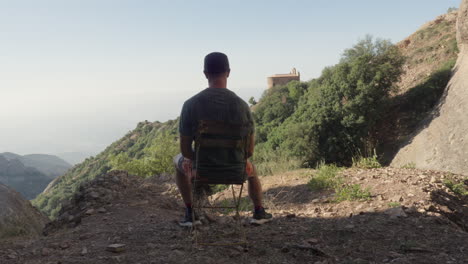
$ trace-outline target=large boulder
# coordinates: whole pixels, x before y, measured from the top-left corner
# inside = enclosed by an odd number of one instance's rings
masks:
[[[424,121],[419,130],[415,133],[413,138],[402,147],[394,158],[391,164],[393,166],[402,166],[406,164],[413,163],[419,168],[448,171],[456,173],[466,173],[468,170],[468,60],[468,0],[463,0],[459,9],[459,13],[457,21],[457,38],[460,51],[456,65],[453,71],[453,75],[439,103],[428,119]]]
[[[32,206],[30,202],[22,197],[19,193],[0,183],[0,239],[9,237],[26,235],[31,236],[40,235],[48,219]]]

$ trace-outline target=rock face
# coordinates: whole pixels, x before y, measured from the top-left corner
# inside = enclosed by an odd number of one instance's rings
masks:
[[[0,239],[10,237],[24,235],[37,235],[41,233],[48,219],[43,215],[18,193],[4,185],[0,184]]]
[[[393,160],[391,165],[397,167],[410,163],[414,163],[418,168],[431,169],[447,171],[458,173],[466,173],[468,170],[468,119],[467,115],[468,111],[468,0],[463,0],[459,10],[459,14],[457,22],[457,38],[460,52],[458,58],[452,77],[441,100],[431,115],[422,125],[411,140],[404,146],[399,151]]]

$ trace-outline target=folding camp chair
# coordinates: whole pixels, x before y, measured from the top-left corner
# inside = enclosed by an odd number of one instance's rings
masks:
[[[194,202],[193,219],[195,219],[195,214],[203,208],[222,208],[235,209],[235,216],[242,238],[238,241],[232,242],[219,241],[213,242],[199,241],[198,237],[197,226],[193,226],[195,245],[216,245],[220,246],[235,245],[246,245],[247,243],[245,232],[242,226],[239,210],[243,188],[245,182],[247,178],[246,170],[247,158],[247,153],[250,141],[249,126],[236,124],[231,124],[219,121],[210,121],[204,120],[199,122],[198,129],[195,140],[195,164],[196,174],[193,180],[193,189],[192,193]],[[231,185],[233,200],[233,206],[213,206],[200,203],[200,193],[196,190],[202,185],[207,185],[214,184]],[[234,189],[234,185],[240,185],[240,190],[237,195]]]

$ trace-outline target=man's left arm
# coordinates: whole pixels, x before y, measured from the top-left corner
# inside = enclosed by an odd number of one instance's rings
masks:
[[[179,124],[180,142],[180,149],[183,157],[192,160],[194,159],[194,154],[192,149],[193,135],[193,118],[191,114],[189,101],[186,101],[183,106],[181,112]]]

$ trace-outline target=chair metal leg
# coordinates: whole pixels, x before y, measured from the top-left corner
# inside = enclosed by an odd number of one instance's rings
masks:
[[[203,206],[200,201],[200,195],[195,193],[196,187],[196,180],[193,184],[192,192],[193,202],[192,218],[195,219],[195,214],[196,210],[200,210],[201,208],[214,209],[222,208],[223,209],[235,209],[235,219],[237,223],[237,228],[240,233],[241,238],[239,242],[230,242],[226,243],[220,242],[207,242],[199,241],[199,234],[200,230],[194,225],[192,225],[191,232],[193,236],[193,241],[196,247],[203,246],[229,246],[238,245],[245,246],[247,245],[247,241],[245,229],[243,227],[240,215],[240,208],[243,188],[244,184],[241,184],[240,188],[238,196],[234,189],[234,185],[231,185],[232,194],[234,206]]]

